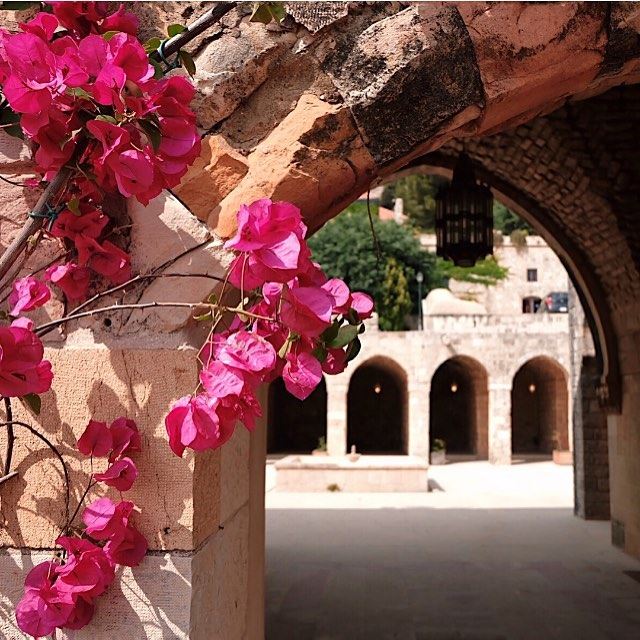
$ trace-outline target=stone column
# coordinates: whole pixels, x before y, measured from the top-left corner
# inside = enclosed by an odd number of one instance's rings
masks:
[[[348,444],[347,439],[347,405],[348,383],[340,377],[331,379],[330,377],[326,379],[327,395],[327,451],[330,456],[343,456],[347,451]]]
[[[511,464],[511,386],[510,381],[490,381],[489,388],[489,461],[493,464]]]
[[[429,406],[430,386],[428,383],[410,382],[408,390],[408,431],[407,454],[417,456],[428,460],[429,454]]]

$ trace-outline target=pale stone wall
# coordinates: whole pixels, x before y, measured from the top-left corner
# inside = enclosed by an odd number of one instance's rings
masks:
[[[490,287],[451,280],[448,286],[456,296],[478,302],[492,315],[520,315],[522,311],[522,299],[532,296],[542,298],[550,292],[568,291],[569,280],[567,272],[556,254],[540,236],[531,235],[525,238],[525,246],[515,245],[509,237],[504,237],[501,242],[494,247],[494,255],[499,265],[508,269],[507,277]],[[420,238],[421,244],[431,251],[435,253],[435,235],[423,234]],[[527,269],[536,269],[538,281],[528,282],[527,277]]]
[[[326,377],[328,404],[328,424],[327,447],[330,455],[342,455],[347,452],[347,395],[350,379],[358,367],[372,360],[385,359],[400,367],[406,373],[408,397],[408,440],[406,454],[427,458],[429,452],[429,396],[431,379],[440,365],[454,356],[469,358],[486,371],[489,391],[489,460],[498,464],[508,464],[511,460],[511,390],[514,377],[520,368],[535,357],[543,356],[557,363],[565,374],[569,404],[564,410],[565,415],[571,415],[571,394],[569,375],[571,365],[570,346],[568,338],[568,316],[564,314],[521,314],[517,316],[428,316],[424,318],[424,331],[382,332],[377,330],[375,320],[368,323],[368,329],[362,338],[362,348],[357,361],[339,375]]]

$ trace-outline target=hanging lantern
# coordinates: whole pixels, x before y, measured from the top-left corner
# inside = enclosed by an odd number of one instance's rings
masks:
[[[445,259],[451,260],[456,266],[469,267],[493,252],[493,196],[487,185],[477,184],[471,159],[464,151],[459,157],[455,167],[451,183],[441,188],[436,196],[436,209],[435,222],[437,245],[437,255]]]

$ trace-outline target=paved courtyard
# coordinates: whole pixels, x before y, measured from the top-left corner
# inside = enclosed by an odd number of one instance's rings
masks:
[[[543,462],[516,464],[509,467],[493,467],[483,462],[465,462],[430,469],[432,492],[427,494],[267,493],[267,640],[499,640],[632,640],[640,638],[640,564],[609,545],[609,523],[581,521],[572,515],[572,469]]]

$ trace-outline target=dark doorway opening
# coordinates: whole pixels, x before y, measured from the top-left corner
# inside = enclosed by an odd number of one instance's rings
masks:
[[[435,439],[444,441],[447,453],[464,454],[472,454],[484,460],[488,457],[488,383],[487,374],[483,366],[471,358],[463,356],[457,356],[446,361],[437,369],[432,379],[430,395],[430,446],[432,450]]]
[[[511,395],[512,452],[516,454],[534,453],[551,455],[554,450],[568,450],[568,395],[566,374],[559,364],[547,357],[536,357],[524,364],[514,376]]]
[[[354,444],[358,452],[366,454],[406,454],[406,439],[407,390],[406,373],[393,361],[383,358],[376,358],[362,364],[354,373],[350,381],[348,395],[348,416],[347,443],[349,450]]]
[[[269,390],[269,403],[267,447],[268,453],[308,453],[319,447],[321,439],[326,438],[327,424],[327,400],[326,385],[324,379],[305,401],[299,400],[287,392],[283,380],[280,378],[271,383]]]

